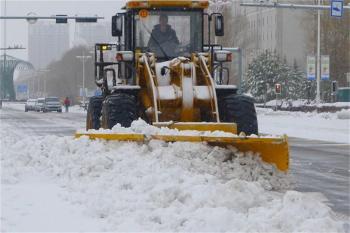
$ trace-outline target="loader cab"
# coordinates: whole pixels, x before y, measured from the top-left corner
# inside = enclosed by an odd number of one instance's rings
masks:
[[[133,54],[143,52],[151,52],[155,54],[158,62],[168,61],[176,57],[185,57],[190,58],[192,53],[207,52],[211,52],[212,57],[214,57],[213,48],[222,48],[222,46],[213,44],[210,39],[212,31],[218,36],[224,36],[224,24],[222,15],[217,13],[209,14],[205,12],[210,2],[204,0],[196,1],[181,1],[177,2],[171,1],[145,1],[133,0],[128,2],[124,8],[125,12],[119,13],[112,17],[112,36],[117,37],[118,43],[118,51],[131,51]],[[129,62],[124,59],[122,61],[130,64],[120,65],[120,70],[122,70],[123,76],[128,79],[132,79],[134,75],[132,68],[134,61],[132,56]],[[165,15],[167,19],[166,31],[162,33],[160,29],[161,25],[161,18]],[[213,27],[210,27],[211,21],[215,21]],[[215,66],[212,62],[211,66]]]
[[[96,83],[102,90],[106,94],[110,93],[102,88],[110,82],[110,86],[120,83],[131,85],[137,84],[136,78],[135,61],[136,54],[150,52],[155,54],[157,64],[158,63],[171,60],[177,57],[183,57],[190,58],[194,54],[203,52],[208,53],[215,59],[214,50],[223,46],[213,44],[210,39],[212,36],[211,32],[217,36],[223,36],[224,28],[222,15],[218,13],[207,14],[206,11],[210,3],[206,0],[199,0],[193,1],[189,0],[179,1],[132,0],[127,2],[123,13],[118,13],[112,17],[112,36],[116,37],[116,43],[112,44],[96,44],[95,49],[95,71]],[[214,59],[210,59],[209,67],[218,67],[215,63]],[[164,27],[164,16],[166,16],[166,21]],[[214,69],[209,68],[214,74]],[[210,23],[214,20],[214,24]]]
[[[213,45],[210,40],[212,30],[210,26],[213,19],[215,21],[214,26],[215,36],[224,36],[224,24],[222,15],[219,13],[205,13],[210,3],[206,0],[199,0],[193,1],[189,0],[179,1],[145,0],[132,0],[127,2],[124,8],[125,12],[119,13],[112,17],[112,36],[117,37],[118,41],[122,45],[120,49],[136,52],[151,52],[155,53],[158,61],[163,60],[168,60],[179,56],[190,57],[192,53],[203,52],[208,52]],[[166,23],[165,30],[160,30],[165,15],[166,17]],[[176,34],[176,39],[172,36]]]
[[[157,9],[148,11],[148,16],[143,18],[139,12],[134,15],[135,31],[134,50],[142,52],[151,52],[155,53],[158,61],[171,59],[179,56],[190,57],[192,52],[202,52],[203,38],[202,12],[198,10],[183,11],[174,9],[172,10],[162,10]]]
[[[190,57],[192,53],[203,51],[203,9],[188,9],[170,7],[172,8],[133,9],[122,14],[118,14],[112,18],[112,36],[123,37],[120,41],[124,45],[122,49],[137,52],[151,52],[155,53],[158,61],[167,60],[180,56],[186,57]]]

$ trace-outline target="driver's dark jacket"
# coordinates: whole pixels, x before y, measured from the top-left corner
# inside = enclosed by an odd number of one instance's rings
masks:
[[[163,48],[165,44],[166,46],[166,43],[172,43],[179,44],[179,41],[176,35],[175,29],[174,31],[169,24],[166,27],[166,31],[164,32],[163,33],[160,29],[160,25],[158,24],[159,25],[155,25],[153,31],[152,29],[151,37],[148,43],[148,48],[152,48],[162,46]]]

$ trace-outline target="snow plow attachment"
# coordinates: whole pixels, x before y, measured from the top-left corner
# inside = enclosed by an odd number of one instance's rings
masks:
[[[113,132],[109,133],[84,131],[86,132],[77,132],[75,135],[76,139],[82,136],[86,136],[92,139],[102,139],[106,140],[129,141],[141,142],[143,143],[152,140],[161,140],[167,142],[204,142],[210,145],[224,147],[232,146],[243,152],[251,151],[259,154],[262,160],[265,162],[276,166],[280,171],[287,172],[289,167],[289,152],[287,136],[278,137],[256,136],[239,136],[232,134],[232,136],[217,136],[213,134],[202,132],[198,135],[174,134],[165,134],[163,133],[146,135],[141,133],[119,133]],[[185,123],[188,127],[186,128],[191,130],[198,129],[213,129],[217,129],[221,126],[216,125],[202,126],[199,127],[194,124],[189,125]],[[221,127],[227,132],[235,130],[235,124],[231,127],[224,126],[225,122],[218,125],[223,124]],[[183,124],[182,124],[176,129],[184,129]]]

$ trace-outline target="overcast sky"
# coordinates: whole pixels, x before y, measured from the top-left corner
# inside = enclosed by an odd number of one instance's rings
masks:
[[[25,0],[20,1],[16,0],[6,0],[6,16],[21,16],[26,15],[30,12],[34,12],[38,15],[43,16],[49,16],[59,14],[65,14],[70,16],[79,15],[85,16],[98,14],[96,15],[105,17],[106,18],[100,21],[110,21],[112,16],[125,4],[125,0],[111,0],[105,1],[92,0],[84,1],[80,0],[76,1],[60,0],[54,0],[56,1],[48,0],[44,1],[44,0],[39,1]],[[7,47],[19,44],[27,48],[28,40],[28,22],[22,19],[23,20],[6,20],[7,36],[6,35],[7,41],[6,40]],[[22,59],[27,60],[27,50],[19,50],[15,51],[7,51],[8,54]],[[0,35],[1,47],[4,47],[4,20],[1,20],[0,29]],[[70,35],[72,39],[75,21],[73,20],[67,21],[70,25]],[[5,0],[1,0],[1,15],[5,15]]]

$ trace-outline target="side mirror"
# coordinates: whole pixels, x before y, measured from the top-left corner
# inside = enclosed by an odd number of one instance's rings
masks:
[[[117,37],[121,37],[123,33],[123,15],[119,14],[118,14],[114,16],[112,16],[112,36]]]
[[[222,15],[217,15],[215,18],[215,36],[224,36],[224,19]]]

